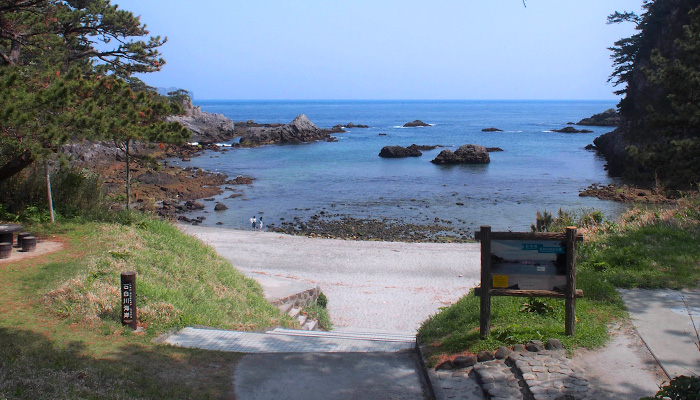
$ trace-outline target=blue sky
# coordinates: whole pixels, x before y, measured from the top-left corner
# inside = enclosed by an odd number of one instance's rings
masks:
[[[640,11],[642,0],[527,0],[527,8],[518,0],[375,0],[371,1],[271,0],[239,1],[211,0],[113,0],[112,3],[141,16],[152,35],[168,36],[168,42],[161,50],[167,63],[161,72],[141,76],[149,85],[161,87],[179,87],[192,91],[197,99],[614,99],[613,86],[606,81],[612,70],[609,48],[617,40],[635,33],[633,24],[606,25],[606,16],[615,11]]]

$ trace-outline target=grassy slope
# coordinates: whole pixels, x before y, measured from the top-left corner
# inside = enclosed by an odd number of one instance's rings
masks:
[[[626,318],[624,305],[615,287],[671,288],[700,288],[700,200],[696,198],[685,198],[676,207],[664,208],[634,207],[615,223],[606,222],[585,228],[586,243],[579,248],[577,286],[584,290],[585,298],[576,301],[577,328],[575,337],[567,337],[564,332],[564,308],[562,300],[539,299],[545,303],[540,308],[524,306],[529,300],[525,298],[501,297],[492,298],[492,335],[486,340],[479,339],[479,299],[472,293],[425,321],[419,332],[419,340],[428,346],[428,352],[434,354],[432,361],[437,362],[447,354],[474,353],[484,349],[493,350],[500,346],[526,342],[535,339],[559,338],[569,350],[578,347],[595,347],[603,345],[607,339],[607,327],[617,320]],[[552,311],[538,312],[533,310],[549,310],[550,305]]]
[[[152,339],[172,328],[195,324],[246,330],[261,330],[273,326],[290,326],[292,321],[266,302],[257,283],[245,277],[207,247],[164,222],[140,218],[132,224],[63,224],[49,232],[66,244],[63,250],[40,258],[0,264],[0,372],[0,398],[230,398],[232,372],[239,355],[174,348],[153,343]],[[137,296],[140,320],[146,331],[137,335],[120,325],[119,274],[128,270],[137,271]]]

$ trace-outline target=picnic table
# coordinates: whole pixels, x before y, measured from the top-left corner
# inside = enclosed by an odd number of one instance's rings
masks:
[[[13,244],[13,234],[22,230],[23,226],[20,224],[0,224],[0,243],[7,242]]]

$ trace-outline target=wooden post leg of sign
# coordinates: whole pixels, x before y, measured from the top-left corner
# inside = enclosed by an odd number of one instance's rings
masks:
[[[480,234],[481,246],[481,286],[480,309],[480,335],[483,340],[490,335],[490,316],[491,301],[489,293],[492,286],[491,277],[491,226],[481,226]]]
[[[576,249],[577,227],[567,227],[566,232],[566,266],[567,280],[565,306],[565,331],[566,335],[573,336],[575,333],[575,324],[576,320],[575,313],[575,301],[576,279]]]
[[[136,292],[135,288],[136,272],[131,271],[121,273],[121,286],[122,308],[122,324],[130,326],[132,329],[137,330],[137,315],[135,294]]]

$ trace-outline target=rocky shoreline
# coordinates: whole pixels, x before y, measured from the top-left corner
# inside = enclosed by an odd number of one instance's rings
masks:
[[[676,204],[676,196],[672,196],[672,193],[667,194],[658,192],[654,190],[625,185],[618,186],[614,184],[600,185],[594,183],[578,194],[582,197],[596,197],[602,200],[608,200],[625,203],[660,204]]]
[[[234,124],[222,123],[224,117],[203,112],[197,107],[190,107],[190,124],[195,122],[210,126],[193,129],[193,138],[202,141],[196,145],[170,146],[139,145],[132,163],[132,206],[168,218],[196,224],[202,223],[205,217],[191,218],[186,215],[192,211],[216,209],[205,202],[226,191],[232,192],[228,198],[244,196],[244,186],[253,184],[253,177],[239,177],[232,179],[222,173],[214,173],[191,167],[182,168],[169,165],[165,158],[178,158],[186,162],[208,150],[225,152],[229,149],[216,144],[240,137],[257,137],[261,140],[231,146],[253,146],[270,143],[295,143],[318,140],[328,140],[332,131],[338,132],[345,128],[366,128],[366,125],[350,123],[344,126],[338,125],[330,130],[318,128],[302,114],[289,124],[258,124],[251,120]],[[472,240],[472,233],[451,228],[450,221],[436,221],[430,224],[415,224],[386,219],[358,219],[351,216],[332,215],[323,210],[305,220],[297,216],[291,220],[269,225],[266,230],[297,235],[355,240],[370,240],[416,242],[462,242]],[[101,164],[101,172],[105,178],[105,193],[113,198],[113,208],[123,207],[123,195],[125,180],[124,164],[120,151],[104,144],[90,143],[76,146],[70,150],[87,164]],[[580,196],[593,196],[602,199],[628,203],[637,202],[653,204],[665,204],[674,201],[655,191],[624,186],[594,184],[580,193]],[[428,150],[439,146],[414,146],[410,150]],[[482,151],[484,160],[488,160],[488,151],[502,150],[493,148]],[[215,205],[220,210],[226,207],[220,203]],[[278,135],[280,140],[269,138]],[[305,132],[314,133],[309,137]],[[302,136],[292,136],[298,133]]]
[[[425,242],[442,243],[465,242],[473,241],[473,236],[463,231],[458,230],[446,225],[451,222],[439,220],[431,224],[413,224],[387,219],[359,219],[348,216],[341,216],[336,214],[331,216],[325,215],[314,215],[309,220],[303,221],[297,216],[290,222],[284,221],[278,226],[270,225],[268,229],[275,232],[312,237],[317,237],[350,240],[402,242]]]

